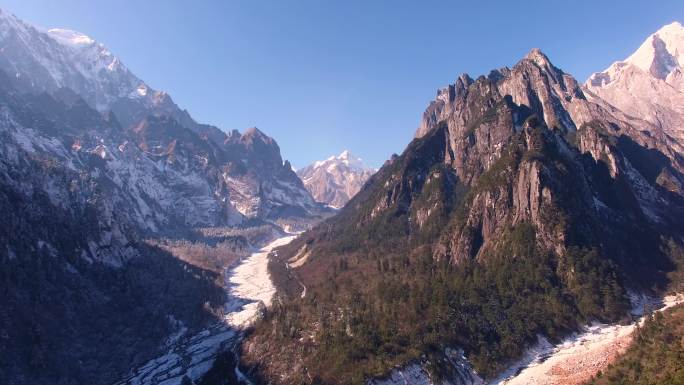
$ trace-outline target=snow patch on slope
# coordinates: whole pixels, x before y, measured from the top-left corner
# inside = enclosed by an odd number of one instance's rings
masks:
[[[484,385],[484,381],[475,373],[465,357],[462,350],[458,349],[445,349],[445,357],[450,365],[451,376],[435,383],[426,369],[427,362],[415,362],[400,368],[393,369],[387,377],[379,379],[373,379],[367,382],[366,385]]]
[[[500,385],[548,385],[577,384],[582,383],[607,366],[617,353],[626,349],[631,341],[631,335],[636,327],[636,323],[642,324],[646,318],[642,317],[635,322],[628,325],[594,323],[586,327],[580,332],[572,335],[557,345],[550,344],[544,337],[539,337],[539,342],[526,353],[525,357],[506,371],[498,378],[490,383]],[[661,311],[684,302],[684,294],[667,296],[661,300],[640,296],[632,296],[633,308],[632,312],[635,317],[643,316],[645,307],[657,308]]]

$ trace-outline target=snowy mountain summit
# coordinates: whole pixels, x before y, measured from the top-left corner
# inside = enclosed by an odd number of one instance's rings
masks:
[[[314,166],[317,167],[323,166],[324,164],[328,164],[334,167],[339,164],[341,164],[347,167],[358,170],[366,168],[363,163],[362,159],[355,156],[348,150],[344,150],[340,155],[336,156],[332,156],[323,161],[318,161],[314,163]]]
[[[73,30],[58,28],[43,30],[23,21],[7,11],[0,9],[0,70],[6,73],[17,89],[23,92],[57,94],[74,93],[85,100],[89,106],[101,112],[111,111],[123,126],[128,126],[138,123],[141,119],[150,114],[170,116],[185,126],[195,129],[197,124],[185,110],[180,109],[166,92],[154,90],[134,74],[104,45],[84,34]]]
[[[684,29],[680,22],[674,22],[663,27],[646,39],[636,51],[625,60],[616,62],[604,71],[592,74],[585,84],[587,89],[631,116],[650,122],[677,141],[680,145],[684,145]]]
[[[134,75],[103,45],[81,33],[66,29],[52,29],[44,31],[24,22],[8,12],[0,10],[0,68],[15,78],[24,89],[35,92],[52,92],[61,88],[68,88],[83,96],[88,103],[99,110],[109,109],[119,98],[140,97],[139,89],[147,89],[146,84]],[[148,105],[154,103],[151,99],[146,101]]]
[[[340,208],[346,204],[361,188],[370,177],[376,170],[369,167],[364,164],[361,158],[356,157],[350,151],[346,150],[337,156],[332,156],[324,160],[316,162],[296,172],[305,184],[305,186],[318,202],[326,203],[332,207]]]

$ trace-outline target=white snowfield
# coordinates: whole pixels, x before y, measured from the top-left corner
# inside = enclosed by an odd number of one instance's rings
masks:
[[[224,278],[226,283],[227,299],[225,306],[226,313],[223,322],[219,322],[191,336],[183,336],[182,325],[179,333],[169,340],[168,349],[164,354],[147,362],[131,371],[128,377],[114,385],[179,385],[184,376],[196,381],[210,369],[217,355],[222,352],[231,351],[243,337],[242,331],[256,319],[263,308],[270,306],[275,290],[268,271],[268,255],[275,248],[291,242],[298,235],[288,235],[272,242],[249,256],[239,261],[237,265],[226,268]]]
[[[521,361],[511,367],[499,378],[490,383],[504,385],[554,385],[579,384],[583,383],[599,371],[604,369],[618,354],[625,351],[631,342],[631,336],[636,327],[636,323],[643,324],[645,317],[641,316],[637,321],[627,325],[603,324],[595,323],[585,328],[582,332],[572,335],[558,345],[553,345],[541,336],[538,343]],[[659,312],[684,302],[684,294],[668,295],[661,301],[649,301],[642,297],[635,304],[633,313],[638,316],[643,314],[643,308],[646,304],[652,308],[660,306]]]
[[[285,245],[295,239],[297,235],[292,235],[277,239],[241,262],[232,272],[229,278],[230,297],[237,301],[227,303],[227,312],[226,321],[228,325],[241,329],[247,327],[258,315],[260,306],[270,307],[273,296],[276,290],[271,280],[268,270],[268,255],[274,248]]]

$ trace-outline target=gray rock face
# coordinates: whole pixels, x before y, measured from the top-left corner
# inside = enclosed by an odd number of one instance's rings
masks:
[[[524,132],[523,148],[531,149],[551,146],[569,164],[576,164],[579,155],[572,150],[566,138],[574,138],[579,154],[588,154],[596,161],[606,162],[611,177],[631,179],[629,190],[639,204],[641,213],[654,222],[661,222],[666,215],[664,191],[673,191],[680,195],[681,173],[684,169],[681,157],[677,156],[673,141],[653,124],[632,118],[592,95],[588,98],[574,78],[555,67],[541,51],[535,49],[513,67],[493,71],[487,76],[474,80],[463,74],[455,83],[440,91],[436,99],[428,107],[416,137],[423,137],[441,128],[448,137],[443,160],[453,171],[458,180],[473,186],[483,173],[509,160],[506,149],[518,132]],[[450,255],[457,260],[474,256],[483,251],[482,246],[493,243],[504,224],[528,221],[535,224],[546,247],[561,252],[567,237],[549,224],[543,214],[559,199],[563,177],[558,171],[532,159],[523,159],[515,174],[506,176],[508,183],[501,183],[495,190],[485,189],[475,193],[463,232],[445,237],[451,240],[436,249],[436,255]],[[668,164],[649,182],[635,170],[632,163],[639,162],[619,146],[621,140],[661,154]],[[585,171],[577,167],[573,180],[578,189],[575,198],[585,202],[577,202],[577,214],[581,206],[592,207],[592,182],[586,178]],[[531,131],[540,124],[548,128],[541,138]],[[540,117],[540,122],[525,121],[531,114]]]
[[[301,178],[306,188],[312,195],[316,201],[324,203],[335,208],[341,208],[362,188],[365,183],[376,170],[364,165],[361,159],[354,156],[348,151],[344,151],[338,156],[332,156],[323,161],[318,161],[311,165],[297,171],[298,176]]]
[[[592,119],[591,113],[581,104],[584,97],[577,82],[572,77],[555,68],[544,54],[539,49],[533,49],[526,57],[511,69],[507,68],[492,71],[486,78],[486,82],[475,82],[466,74],[460,76],[456,83],[439,91],[436,100],[432,102],[424,114],[423,120],[416,136],[422,137],[442,121],[447,121],[452,126],[461,126],[461,130],[477,116],[494,105],[495,99],[476,100],[477,96],[487,97],[491,94],[506,95],[510,96],[514,104],[528,106],[544,120],[548,127],[563,129],[574,129],[576,126]],[[472,91],[471,86],[477,87]],[[474,92],[474,96],[468,96]]]

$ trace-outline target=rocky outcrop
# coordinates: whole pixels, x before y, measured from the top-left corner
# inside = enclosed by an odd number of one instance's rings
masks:
[[[361,159],[356,157],[346,150],[338,156],[332,156],[323,161],[318,161],[313,164],[299,170],[297,170],[297,174],[302,180],[306,188],[312,195],[316,201],[323,203],[335,208],[341,208],[362,188],[365,183],[376,170],[364,165]]]

